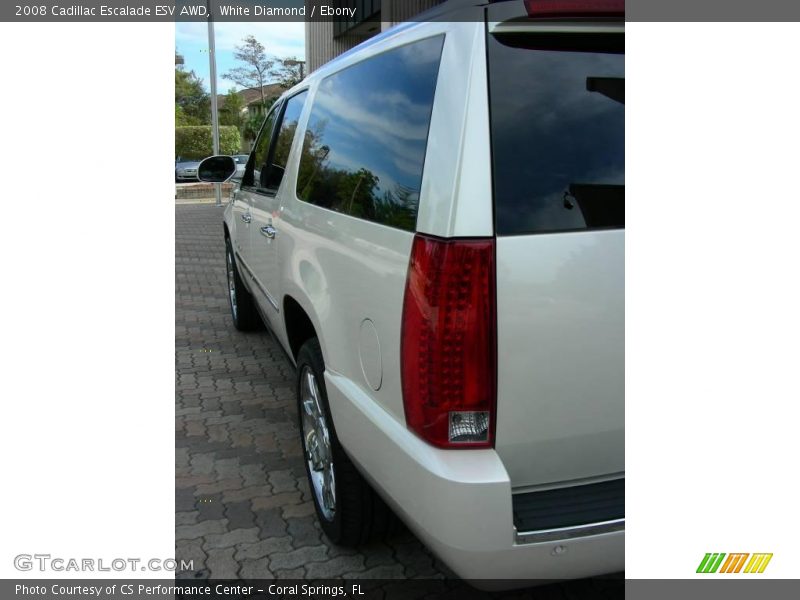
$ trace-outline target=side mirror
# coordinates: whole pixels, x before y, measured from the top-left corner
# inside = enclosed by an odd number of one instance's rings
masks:
[[[235,160],[230,156],[219,155],[206,158],[198,165],[198,179],[203,182],[222,183],[230,179],[236,170],[236,165]]]

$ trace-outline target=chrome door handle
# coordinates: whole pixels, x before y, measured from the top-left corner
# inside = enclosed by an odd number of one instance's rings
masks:
[[[241,217],[244,222],[246,223],[250,223],[252,219],[251,215],[248,213],[243,213]]]
[[[270,225],[268,225],[260,228],[261,234],[270,239],[274,239],[277,231],[275,228]]]

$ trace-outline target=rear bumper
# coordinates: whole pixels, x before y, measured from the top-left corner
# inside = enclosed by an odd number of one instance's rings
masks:
[[[513,523],[511,487],[508,475],[497,453],[493,449],[462,451],[436,449],[423,442],[376,404],[352,381],[329,370],[325,375],[330,406],[338,436],[350,456],[371,483],[417,536],[460,577],[471,580],[503,580],[484,584],[491,587],[522,585],[531,584],[531,580],[549,580],[586,577],[622,571],[624,567],[624,531],[587,530],[591,535],[572,537],[558,534],[543,536],[545,540],[519,543]],[[534,536],[520,536],[520,540],[539,540]]]

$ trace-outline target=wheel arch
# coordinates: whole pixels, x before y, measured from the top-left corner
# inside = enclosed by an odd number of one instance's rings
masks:
[[[303,344],[309,339],[314,338],[318,339],[321,347],[323,345],[316,326],[308,313],[302,305],[292,295],[285,295],[283,301],[283,308],[284,324],[288,346],[292,358],[296,361],[299,351]]]

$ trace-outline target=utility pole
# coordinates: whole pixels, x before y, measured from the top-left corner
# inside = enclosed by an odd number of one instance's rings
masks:
[[[208,36],[210,79],[212,128],[213,150],[212,154],[217,156],[220,152],[219,141],[219,129],[217,99],[217,82],[215,48],[215,41],[212,0],[207,0],[207,7],[209,15],[208,24]],[[221,196],[221,183],[215,183],[215,206],[222,207]]]

